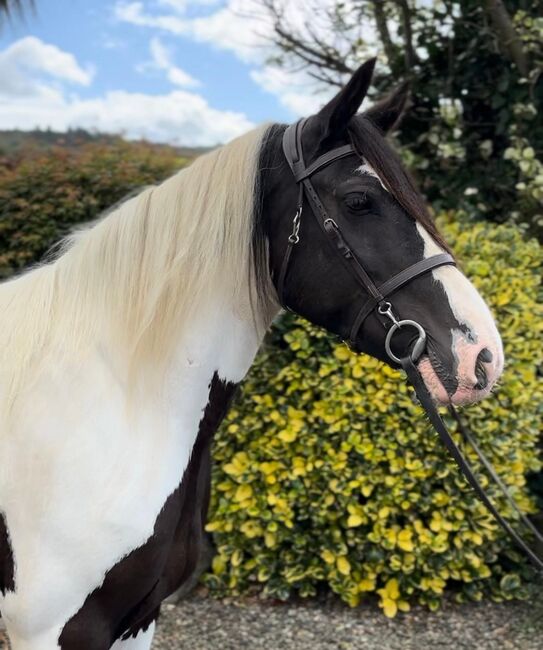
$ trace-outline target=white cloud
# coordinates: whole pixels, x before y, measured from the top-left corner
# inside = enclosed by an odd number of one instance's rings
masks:
[[[60,49],[54,45],[48,44],[33,36],[27,36],[13,43],[0,53],[0,78],[2,82],[0,88],[0,93],[21,96],[31,96],[42,91],[47,93],[46,84],[52,80],[61,81],[86,86],[90,85],[95,71],[89,66],[85,69],[80,66],[73,55]]]
[[[266,34],[270,34],[271,24],[269,19],[259,6],[255,0],[228,0],[226,4],[204,16],[189,17],[186,12],[189,2],[174,1],[161,4],[178,5],[174,13],[154,12],[141,0],[131,1],[121,0],[114,6],[114,15],[118,20],[138,26],[162,30],[178,36],[185,36],[200,42],[205,42],[215,47],[231,51],[245,62],[260,62],[265,54],[263,48]],[[199,4],[217,4],[211,2]]]
[[[190,26],[190,35],[196,40],[208,43],[215,47],[233,52],[238,58],[247,63],[260,63],[267,55],[269,51],[269,43],[267,39],[272,32],[272,26],[269,18],[255,2],[255,0],[229,0],[225,6],[206,16],[193,18],[188,21]]]
[[[158,0],[158,5],[150,0],[117,0],[114,10],[117,19],[133,25],[166,32],[210,45],[231,52],[242,61],[252,66],[250,77],[267,92],[276,96],[280,104],[289,110],[294,116],[307,115],[318,109],[332,94],[330,87],[318,92],[318,84],[302,69],[295,72],[289,72],[267,63],[269,56],[274,53],[271,37],[274,30],[272,18],[263,8],[260,0],[225,0],[221,6],[215,7],[215,0]],[[326,41],[330,39],[329,20],[322,20],[323,15],[337,4],[337,0],[313,0],[309,2],[282,0],[284,20],[309,41],[312,37],[308,30],[308,24],[316,36]],[[374,25],[365,24],[355,27],[352,36],[353,40],[360,38],[370,43],[377,44]],[[189,15],[189,5],[202,5],[209,4],[211,8],[203,15]],[[354,0],[344,0],[346,10],[355,6]]]
[[[115,5],[114,12],[116,18],[122,21],[135,25],[156,28],[178,35],[186,35],[188,32],[186,20],[174,15],[163,15],[157,16],[146,14],[144,10],[144,6],[142,2],[131,2],[127,3],[123,2]]]
[[[175,10],[180,12],[184,12],[191,6],[210,6],[218,4],[222,0],[158,0],[158,5],[168,7]]]
[[[72,84],[89,85],[92,78],[91,72],[82,68],[71,54],[30,36],[14,43],[0,53],[0,129],[32,129],[38,127],[62,131],[78,127],[112,133],[121,133],[131,139],[146,138],[153,141],[192,146],[206,146],[226,142],[254,126],[242,112],[222,111],[212,108],[203,97],[195,93],[178,89],[162,95],[151,95],[120,90],[109,92],[102,96],[87,98],[80,98],[70,90]],[[155,50],[156,59],[174,78],[183,71],[170,64],[167,52],[158,46]],[[186,83],[186,79],[178,78],[175,82]]]
[[[136,66],[137,71],[145,73],[150,70],[157,70],[164,71],[169,81],[174,85],[187,88],[200,86],[201,84],[198,80],[194,78],[188,73],[173,63],[171,53],[161,41],[158,37],[152,37],[150,44],[151,61]]]
[[[0,98],[0,129],[18,128],[27,130],[39,127],[62,131],[77,127],[111,133],[119,133],[130,139],[146,138],[152,141],[191,146],[208,146],[225,142],[245,132],[254,126],[243,113],[215,110],[199,95],[185,91],[178,90],[162,95],[150,95],[121,91],[109,92],[103,96],[89,99],[69,98],[59,94],[50,96],[47,102],[42,96],[39,101],[30,102],[17,98],[9,100]]]
[[[262,7],[262,0],[165,0],[134,0],[117,0],[113,12],[118,20],[138,26],[161,30],[207,43],[218,48],[231,51],[243,61],[262,64],[273,50],[271,38],[274,32],[274,22],[268,11]],[[313,34],[327,42],[330,38],[329,18],[323,18],[335,10],[338,0],[316,0],[306,1],[280,0],[283,20],[295,29],[303,38],[311,40]],[[353,40],[361,37],[374,43],[378,41],[373,24],[355,25],[352,36]],[[196,15],[190,15],[188,9],[195,6],[207,6],[211,9],[202,15],[201,11]],[[346,12],[356,10],[357,0],[344,0],[342,4]]]

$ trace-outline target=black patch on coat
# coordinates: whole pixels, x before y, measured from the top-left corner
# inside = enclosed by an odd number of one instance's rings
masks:
[[[4,597],[8,591],[15,592],[14,564],[13,553],[10,540],[6,519],[4,514],[0,512],[0,591]]]
[[[209,400],[204,412],[189,463],[178,488],[169,496],[157,518],[153,534],[146,543],[132,551],[108,571],[102,585],[90,594],[81,608],[65,625],[58,640],[61,650],[106,650],[119,638],[127,639],[146,629],[157,618],[162,600],[179,588],[191,575],[196,567],[205,532],[204,527],[209,502],[211,457],[210,450],[213,435],[226,413],[236,388],[235,384],[224,382],[215,374],[210,384]]]

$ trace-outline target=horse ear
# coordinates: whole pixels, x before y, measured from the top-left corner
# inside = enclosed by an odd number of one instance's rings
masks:
[[[359,109],[370,85],[376,61],[376,58],[372,58],[359,67],[345,87],[327,104],[321,109],[317,115],[319,121],[323,126],[323,137],[322,141],[328,140],[344,132],[349,122]]]
[[[364,112],[364,116],[379,128],[383,133],[387,133],[393,129],[401,120],[409,95],[409,82],[404,82],[386,97]]]

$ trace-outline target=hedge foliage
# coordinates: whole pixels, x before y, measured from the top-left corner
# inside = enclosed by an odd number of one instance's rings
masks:
[[[25,156],[19,160],[6,159],[0,160],[0,280],[9,276],[31,263],[39,261],[54,244],[77,225],[95,219],[100,213],[136,188],[162,180],[187,161],[178,157],[173,149],[156,147],[142,143],[129,143],[119,140],[111,144],[90,143],[75,149],[55,148],[45,152],[25,152]]]
[[[294,594],[310,596],[325,584],[353,607],[370,594],[375,594],[388,617],[416,602],[437,608],[446,588],[454,589],[458,600],[503,599],[522,596],[530,571],[464,481],[413,400],[401,374],[368,357],[352,355],[344,345],[299,319],[288,314],[276,325],[243,386],[243,397],[230,413],[215,442],[213,494],[208,530],[213,532],[218,551],[206,580],[213,592],[237,594],[259,584],[266,596],[285,599]],[[525,242],[516,228],[485,223],[464,225],[455,214],[442,218],[444,233],[463,262],[464,268],[494,309],[505,343],[507,366],[503,381],[494,396],[464,412],[485,451],[526,512],[533,510],[524,475],[540,468],[536,449],[543,406],[543,390],[535,371],[542,363],[543,302],[539,286],[543,249],[534,241]],[[512,514],[495,489],[481,476],[482,481],[503,512]]]

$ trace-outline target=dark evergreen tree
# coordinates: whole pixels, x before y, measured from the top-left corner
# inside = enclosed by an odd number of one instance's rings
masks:
[[[359,0],[348,4],[338,0],[332,8],[324,11],[317,1],[311,8],[305,25],[290,23],[279,0],[260,0],[274,20],[274,39],[278,52],[272,61],[281,66],[302,68],[314,78],[316,84],[337,84],[370,54],[381,53],[376,81],[379,93],[385,92],[401,81],[410,80],[413,102],[397,135],[412,168],[418,171],[418,179],[433,206],[438,209],[463,208],[475,217],[484,217],[497,221],[513,220],[543,238],[543,121],[541,115],[543,100],[543,0],[439,0],[430,5],[419,0]],[[378,36],[372,43],[366,35],[370,26]]]

